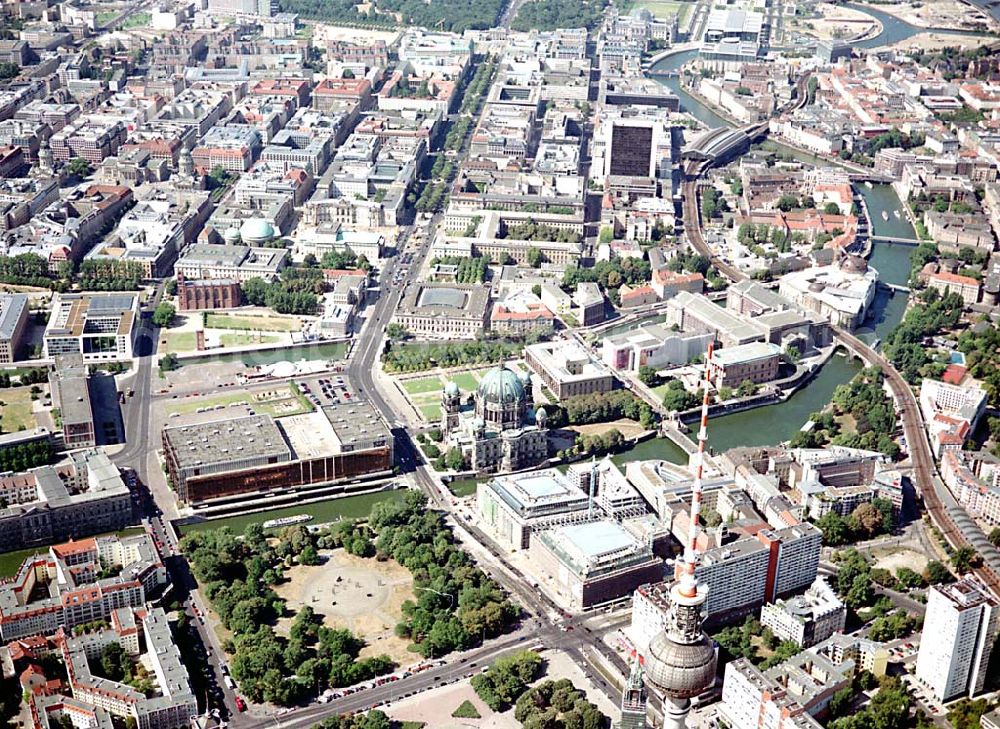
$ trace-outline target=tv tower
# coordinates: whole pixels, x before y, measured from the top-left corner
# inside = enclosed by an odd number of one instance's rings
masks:
[[[690,699],[701,694],[713,684],[716,675],[717,657],[715,645],[702,629],[702,611],[707,591],[704,585],[699,585],[695,572],[698,560],[699,517],[702,499],[711,369],[713,348],[710,344],[706,358],[703,387],[703,399],[693,486],[688,539],[683,561],[675,567],[675,581],[670,590],[670,603],[665,630],[654,637],[650,643],[646,665],[646,679],[648,684],[663,697],[664,729],[685,729],[690,708]]]

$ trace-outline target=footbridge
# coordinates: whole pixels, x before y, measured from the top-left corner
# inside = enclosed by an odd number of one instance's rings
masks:
[[[905,245],[917,246],[924,242],[919,239],[896,236],[871,235],[870,237],[873,242],[881,242]]]

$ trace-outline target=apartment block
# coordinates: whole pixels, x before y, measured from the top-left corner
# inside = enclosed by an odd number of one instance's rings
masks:
[[[933,586],[929,589],[923,630],[925,638],[920,645],[916,665],[915,677],[929,688],[937,700],[944,702],[961,697],[972,697],[983,691],[990,656],[1000,625],[1000,606],[985,587],[974,577],[968,576],[954,583]]]
[[[0,584],[0,639],[6,642],[29,636],[49,636],[61,628],[71,631],[74,626],[98,620],[108,620],[116,609],[143,606],[147,597],[167,583],[167,571],[150,536],[144,534],[128,537],[98,537],[78,540],[50,547],[47,553],[33,556],[24,561],[12,580]],[[117,576],[101,577],[108,570],[117,572]]]

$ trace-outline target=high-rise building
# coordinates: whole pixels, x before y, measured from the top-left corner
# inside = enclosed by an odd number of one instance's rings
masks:
[[[643,674],[640,657],[636,655],[632,665],[632,669],[624,687],[621,702],[621,718],[618,729],[646,729],[647,695],[643,680]]]
[[[660,145],[660,137],[662,133],[662,124],[652,119],[619,119],[611,122],[607,127],[608,140],[605,158],[605,175],[632,177],[657,177],[657,150]]]
[[[916,677],[930,688],[936,698],[943,702],[962,696],[972,697],[983,689],[989,659],[994,640],[1000,627],[1000,605],[975,578],[969,576],[951,584],[934,586],[929,590],[923,632],[925,639],[921,642],[916,665]]]
[[[276,4],[270,0],[210,0],[208,4],[208,13],[218,15],[241,15],[271,17],[276,13]]]

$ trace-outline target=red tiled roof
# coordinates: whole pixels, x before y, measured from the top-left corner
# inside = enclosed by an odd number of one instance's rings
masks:
[[[955,364],[949,364],[941,378],[943,382],[954,385],[959,385],[964,378],[967,372],[967,368],[961,365]]]

